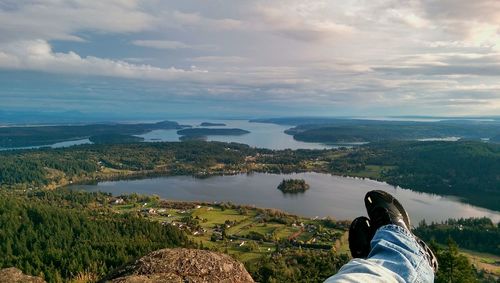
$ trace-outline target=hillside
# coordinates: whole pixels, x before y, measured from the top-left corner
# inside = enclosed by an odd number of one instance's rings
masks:
[[[146,253],[162,248],[192,246],[185,234],[175,227],[170,226],[166,227],[156,222],[152,222],[133,214],[117,215],[105,207],[110,196],[99,193],[84,193],[65,191],[50,192],[20,193],[1,191],[0,199],[0,267],[16,267],[31,275],[40,275],[49,282],[58,282],[80,276],[99,278],[116,268]]]
[[[277,211],[232,205],[165,201],[153,196],[128,195],[113,197],[108,194],[57,190],[26,193],[0,191],[0,230],[8,233],[0,233],[0,249],[5,256],[0,259],[0,268],[16,267],[22,270],[25,274],[39,276],[40,278],[27,277],[15,269],[0,270],[0,278],[19,278],[36,282],[58,282],[77,279],[89,283],[105,277],[113,282],[185,282],[188,278],[192,282],[236,282],[252,282],[251,278],[259,282],[320,282],[337,272],[339,268],[349,260],[345,233],[349,223],[325,219],[307,219]],[[484,274],[473,269],[467,258],[457,252],[457,247],[453,244],[449,248],[433,245],[443,263],[451,259],[459,263],[452,270],[444,269],[439,275],[445,282],[450,271],[456,276],[461,274],[472,280],[479,279],[483,282],[491,282]],[[473,227],[477,224],[493,228],[491,222],[485,220],[460,220],[445,225],[462,223],[464,227]],[[466,237],[455,236],[458,242],[476,237],[485,237],[484,232],[467,228]],[[443,226],[421,226],[417,232],[425,238],[432,237],[434,228]],[[495,245],[495,238],[490,237],[488,242],[483,241],[482,247],[487,249],[489,245]],[[163,249],[167,247],[197,247],[205,250],[181,249]],[[490,262],[492,257],[482,255],[481,260]],[[25,220],[21,224],[18,220],[19,216]],[[16,235],[7,231],[18,231]],[[443,244],[441,235],[438,241]]]

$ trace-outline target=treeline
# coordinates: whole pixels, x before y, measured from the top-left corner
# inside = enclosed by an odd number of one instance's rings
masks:
[[[334,119],[329,121],[316,121],[302,122],[298,125],[285,131],[297,140],[311,142],[335,143],[350,142],[367,142],[396,141],[413,140],[431,138],[438,138],[455,137],[478,140],[482,138],[494,138],[500,134],[499,121],[488,121],[446,120],[434,122],[394,121],[361,120],[351,119]]]
[[[33,193],[29,195],[19,195],[2,191],[0,195],[0,262],[0,268],[16,267],[28,274],[41,276],[49,282],[62,282],[78,276],[97,279],[111,270],[154,250],[168,247],[189,246],[189,242],[184,234],[173,226],[166,227],[133,214],[119,215],[103,208],[97,209],[89,207],[103,207],[110,196],[98,193],[87,193],[64,191]]]
[[[451,282],[456,283],[473,283],[477,282],[488,283],[493,283],[498,282],[495,277],[487,274],[482,270],[478,270],[471,263],[468,258],[460,253],[457,245],[453,239],[449,238],[444,247],[435,244],[435,242],[431,242],[430,246],[437,258],[439,265],[438,273],[436,273],[434,282],[439,283],[447,283]]]
[[[363,171],[367,165],[376,165],[389,168],[380,172],[377,179],[385,181],[391,184],[418,191],[439,194],[452,195],[461,197],[465,202],[495,210],[499,210],[500,192],[500,145],[490,143],[467,141],[459,141],[457,142],[390,142],[371,144],[353,151],[341,158],[333,160],[330,164],[330,170],[339,174],[348,174]]]
[[[457,220],[451,219],[441,223],[435,223],[427,224],[423,221],[414,231],[414,233],[426,241],[433,240],[441,244],[446,244],[449,238],[451,238],[462,248],[496,255],[500,257],[500,223],[495,224],[488,218],[470,218],[466,219],[459,219]]]
[[[290,250],[278,248],[277,252],[265,258],[254,261],[247,262],[246,267],[256,282],[322,282],[334,274],[338,272],[341,267],[348,262],[350,258],[345,254],[341,254],[331,251],[307,250]],[[437,245],[436,242],[430,241],[430,246],[439,260],[439,269],[435,277],[435,282],[440,283],[446,283],[451,282],[458,283],[489,282],[493,283],[498,282],[495,278],[481,270],[476,269],[467,258],[459,252],[458,246],[454,240],[450,238],[442,245]]]
[[[282,250],[277,252],[270,256],[260,260],[247,263],[246,267],[256,282],[322,282],[327,278],[338,272],[343,265],[349,261],[349,257],[345,254],[339,254],[332,251],[309,250],[305,249],[303,250]]]
[[[136,136],[131,135],[119,134],[101,134],[99,135],[94,135],[89,137],[89,139],[92,143],[97,144],[122,144],[126,143],[143,142],[144,138]]]
[[[245,162],[245,156],[253,151],[247,145],[210,142],[190,141],[189,142],[118,144],[84,145],[69,148],[55,149],[44,149],[0,152],[0,186],[42,187],[52,182],[57,183],[63,178],[69,181],[77,181],[83,179],[91,179],[103,176],[101,169],[105,167],[118,170],[139,171],[156,171],[173,174],[191,174],[220,163],[231,166],[237,167]]]

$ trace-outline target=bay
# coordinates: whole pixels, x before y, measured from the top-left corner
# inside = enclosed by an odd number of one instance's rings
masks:
[[[331,145],[320,143],[315,143],[303,142],[294,140],[292,136],[283,132],[292,127],[290,126],[262,123],[254,123],[247,120],[177,120],[179,124],[186,125],[190,125],[197,127],[204,121],[227,124],[225,126],[211,127],[214,128],[239,128],[251,132],[240,136],[223,136],[215,135],[206,137],[210,141],[233,142],[246,144],[252,147],[274,149],[274,150],[287,149],[316,149],[335,148],[341,146],[352,146],[356,144],[339,144]],[[144,138],[146,142],[173,141],[179,141],[179,136],[176,130],[155,130],[148,133],[137,136]]]

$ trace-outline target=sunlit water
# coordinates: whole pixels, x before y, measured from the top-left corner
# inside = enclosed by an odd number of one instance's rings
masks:
[[[409,213],[414,224],[425,218],[427,222],[445,220],[449,218],[472,217],[479,217],[486,216],[496,222],[500,221],[500,213],[462,203],[455,199],[398,188],[392,186],[385,183],[356,178],[343,177],[317,173],[303,173],[287,175],[256,173],[248,175],[244,174],[229,176],[219,176],[201,179],[188,176],[167,177],[137,180],[106,182],[102,182],[96,185],[72,186],[91,191],[102,191],[120,194],[136,192],[142,194],[156,194],[163,198],[176,200],[193,201],[203,201],[232,202],[238,204],[254,205],[258,207],[277,208],[291,213],[309,217],[322,217],[329,216],[338,219],[352,219],[358,216],[366,214],[363,202],[363,198],[366,192],[375,189],[387,191],[400,200]],[[283,178],[293,178],[304,178],[310,186],[310,190],[300,194],[284,194],[276,188]]]

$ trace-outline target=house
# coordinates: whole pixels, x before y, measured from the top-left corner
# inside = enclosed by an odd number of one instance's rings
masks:
[[[143,208],[142,210],[141,208],[141,213],[147,215],[156,215],[157,213],[157,211],[155,209],[151,208]]]

